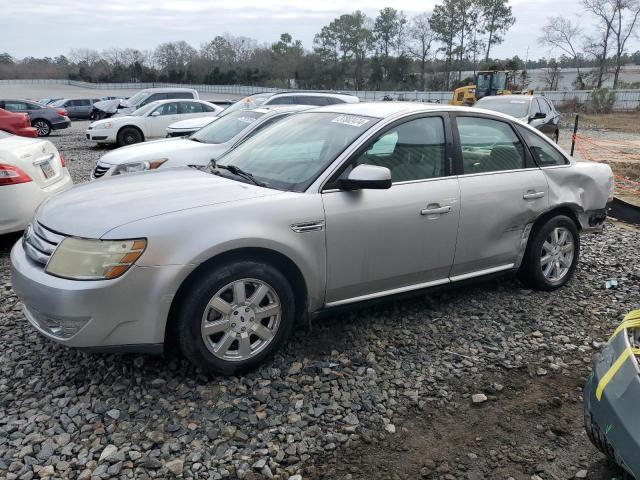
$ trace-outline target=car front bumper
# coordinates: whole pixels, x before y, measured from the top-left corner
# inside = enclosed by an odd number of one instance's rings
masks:
[[[135,265],[121,277],[112,280],[90,281],[81,281],[59,278],[46,273],[43,266],[31,260],[26,254],[20,239],[11,250],[12,283],[14,290],[21,301],[26,318],[41,334],[59,343],[72,347],[95,350],[118,351],[138,351],[145,352],[162,350],[167,317],[177,286],[177,280],[183,278],[184,266],[141,267]]]
[[[87,129],[85,133],[87,140],[102,143],[117,143],[117,129],[113,128],[109,129]]]
[[[0,188],[0,234],[4,234],[23,230],[33,217],[37,208],[45,199],[54,194],[70,189],[73,185],[71,177],[67,170],[63,169],[64,174],[61,179],[49,186],[42,188],[34,182],[28,182],[15,185],[6,185]]]
[[[640,403],[640,369],[637,356],[632,352],[626,330],[622,330],[611,339],[597,358],[592,375],[587,381],[584,390],[584,411],[587,425],[591,424],[595,433],[620,466],[636,478],[640,480],[640,417],[638,410]]]

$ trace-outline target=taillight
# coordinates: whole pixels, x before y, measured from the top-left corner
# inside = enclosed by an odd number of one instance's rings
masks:
[[[28,114],[24,114],[24,127],[31,127],[30,118]]]
[[[64,109],[56,109],[56,110],[58,114],[63,116],[67,116],[67,111]]]
[[[13,185],[23,183],[31,182],[32,180],[23,170],[17,167],[9,165],[4,164],[0,164],[0,186],[7,185]]]
[[[61,165],[64,169],[66,167],[66,163],[63,155],[61,153],[60,155],[60,159]]]

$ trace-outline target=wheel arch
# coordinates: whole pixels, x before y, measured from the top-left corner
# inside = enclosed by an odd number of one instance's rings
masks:
[[[202,273],[217,265],[242,260],[254,260],[267,263],[281,271],[290,282],[291,287],[294,291],[295,315],[297,321],[304,320],[308,302],[308,287],[302,271],[297,264],[286,255],[273,249],[262,247],[241,247],[216,254],[199,265],[183,281],[178,288],[169,309],[164,335],[165,346],[169,345],[175,337],[178,315],[185,298],[185,294]]]
[[[579,219],[579,214],[583,210],[577,205],[568,203],[555,206],[539,215],[534,222],[529,237],[547,221],[551,218],[560,215],[566,216],[573,220],[579,233],[583,229]]]

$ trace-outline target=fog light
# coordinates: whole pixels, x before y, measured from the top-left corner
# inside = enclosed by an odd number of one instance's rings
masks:
[[[60,339],[66,339],[70,338],[82,329],[88,322],[90,318],[86,317],[72,317],[58,318],[46,315],[23,306],[24,313],[29,320],[40,328],[43,332]]]

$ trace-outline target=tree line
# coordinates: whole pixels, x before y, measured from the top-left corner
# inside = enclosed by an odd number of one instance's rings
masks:
[[[583,12],[590,21],[578,23],[563,17],[550,18],[542,29],[538,43],[548,47],[551,58],[529,59],[527,54],[505,59],[493,58],[492,53],[516,22],[508,0],[444,0],[431,11],[409,17],[404,12],[391,7],[382,8],[374,18],[358,11],[338,16],[315,35],[311,49],[304,48],[303,43],[284,32],[276,42],[261,44],[252,38],[221,34],[195,48],[184,41],[162,43],[153,50],[140,50],[133,48],[112,48],[101,51],[83,48],[72,49],[68,54],[55,57],[14,59],[9,53],[0,53],[0,78],[64,78],[94,82],[156,82],[259,85],[283,88],[402,90],[448,90],[473,81],[463,73],[483,69],[504,69],[513,71],[514,87],[527,88],[527,69],[547,68],[551,89],[561,67],[579,68],[579,87],[598,86],[611,74],[618,87],[620,68],[626,63],[640,64],[640,52],[628,53],[628,40],[637,34],[640,0],[582,0]],[[596,75],[582,75],[580,68],[595,67]]]
[[[572,60],[573,66],[579,70],[574,85],[578,90],[591,86],[601,88],[608,74],[613,75],[613,89],[620,87],[620,73],[622,66],[629,62],[630,57],[627,52],[628,43],[631,38],[637,38],[640,24],[640,0],[582,0],[582,5],[591,23],[590,27],[585,27],[585,21],[573,20],[565,16],[550,17],[543,27],[538,41],[541,45],[550,47],[554,51]],[[547,70],[548,82],[552,88],[558,76],[559,64],[551,62]],[[579,69],[585,66],[593,66],[598,67],[586,74]],[[638,58],[640,52],[635,52],[631,57],[635,57],[635,63],[639,65]]]

